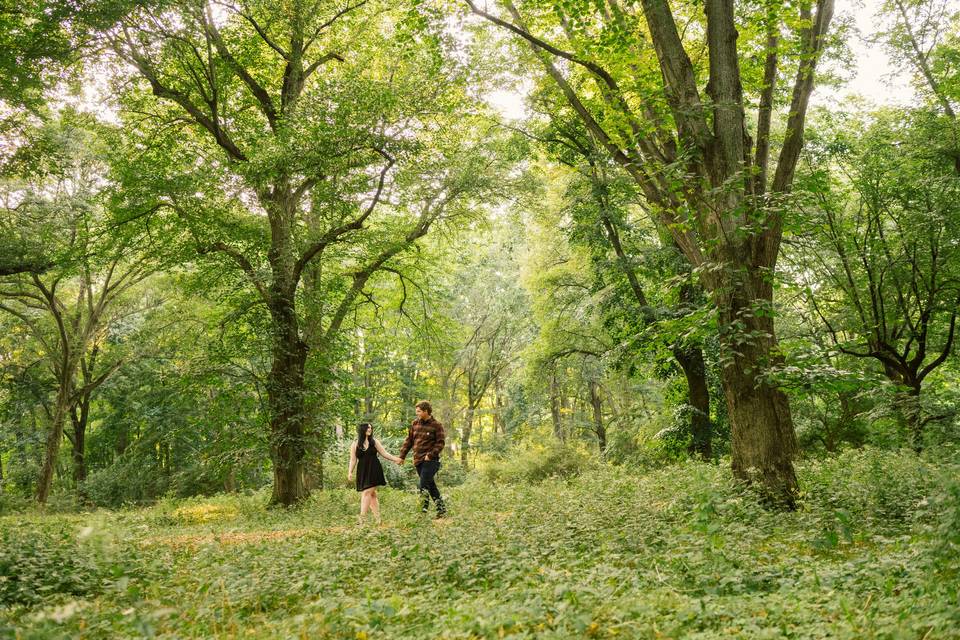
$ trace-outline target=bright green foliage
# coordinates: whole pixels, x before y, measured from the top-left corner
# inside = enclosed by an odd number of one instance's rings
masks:
[[[18,3],[15,11],[11,9],[14,4],[5,2],[0,12],[0,101],[36,106],[41,101],[44,84],[52,81],[50,71],[59,70],[59,65],[74,57],[69,34],[63,22],[74,14],[73,3],[30,0]]]
[[[118,550],[98,539],[89,539],[94,530],[87,528],[78,531],[70,522],[48,523],[39,530],[31,528],[22,529],[7,527],[0,529],[0,605],[7,606],[23,605],[34,606],[58,596],[84,597],[97,593],[104,582],[122,575],[126,561]]]
[[[879,391],[876,381],[884,378],[892,390],[911,396],[898,401],[892,393],[879,402],[895,407],[903,425],[902,438],[914,438],[921,447],[925,425],[950,413],[920,393],[936,377],[954,349],[960,286],[960,189],[951,158],[931,151],[928,137],[936,130],[926,111],[878,110],[867,120],[841,115],[823,114],[820,127],[810,140],[810,170],[797,187],[804,199],[794,223],[794,238],[786,253],[787,273],[807,306],[800,310],[821,333],[809,326],[800,330],[814,333],[815,348],[798,354],[796,364],[779,372],[794,384],[812,386],[841,400],[823,419],[827,449],[835,448],[838,438],[858,444],[865,439],[862,424],[847,434],[839,433],[853,425],[850,421],[876,403],[854,397],[866,381]],[[848,427],[827,425],[835,418],[848,421]]]
[[[597,469],[597,462],[584,446],[579,446],[548,441],[546,445],[536,443],[522,451],[511,451],[509,456],[501,456],[490,461],[483,467],[483,478],[489,482],[513,484],[540,483],[548,479],[564,479],[573,478]]]
[[[473,638],[671,637],[696,638],[880,638],[957,638],[960,553],[955,533],[960,504],[956,462],[932,463],[914,455],[867,450],[800,464],[804,509],[790,514],[768,512],[756,506],[754,497],[729,484],[719,467],[690,462],[641,477],[604,465],[570,481],[548,480],[538,485],[470,482],[449,492],[453,518],[437,522],[416,517],[414,495],[387,490],[382,495],[386,524],[380,528],[355,527],[356,491],[334,490],[314,495],[301,510],[262,511],[260,495],[163,502],[147,510],[17,519],[18,525],[45,538],[92,527],[105,538],[64,544],[97,580],[85,595],[71,595],[54,574],[32,578],[47,588],[41,604],[27,607],[7,599],[0,624],[17,628],[24,639],[77,634],[116,638],[150,637]],[[36,562],[30,547],[7,553],[8,562]],[[14,522],[7,516],[0,526],[9,529]]]
[[[799,511],[769,512],[725,470],[729,425],[719,383],[721,362],[715,312],[699,287],[715,267],[683,268],[670,233],[704,223],[696,198],[677,205],[677,222],[664,226],[642,185],[608,155],[656,137],[665,146],[644,165],[671,195],[700,184],[684,141],[667,132],[683,114],[668,106],[643,4],[609,0],[516,0],[525,27],[612,74],[620,88],[611,93],[584,65],[557,57],[553,79],[525,43],[463,17],[463,1],[177,0],[82,2],[0,8],[0,456],[0,637],[189,638],[851,638],[960,638],[960,454],[957,450],[960,380],[954,332],[960,279],[957,16],[945,0],[889,0],[880,39],[912,70],[926,104],[866,111],[855,100],[809,119],[803,158],[785,206],[782,258],[763,267],[778,293],[743,318],[778,316],[777,366],[759,380],[787,390],[798,432]],[[415,470],[384,463],[383,527],[356,528],[357,494],[344,473],[356,422],[370,420],[383,446],[396,454],[419,399],[431,399],[449,442],[438,479],[453,517],[434,522],[416,514]],[[808,3],[750,0],[735,4],[739,69],[748,112],[758,107],[768,53],[779,53],[770,139],[781,148]],[[702,346],[717,464],[689,462],[689,399],[677,349]],[[889,343],[928,370],[918,413],[898,417],[904,384],[873,354],[882,325]],[[671,2],[698,90],[709,80],[703,2]],[[56,328],[31,292],[40,282],[65,294],[55,307],[75,319],[77,364],[58,385]],[[96,115],[59,104],[71,70],[96,69],[115,91]],[[513,77],[527,78],[529,117],[507,125],[483,102]],[[266,509],[272,471],[301,464],[305,499],[299,509]],[[71,447],[85,394],[72,392],[59,416],[66,435],[47,446],[57,389],[88,392],[83,482]],[[133,285],[89,329],[89,293],[130,270]],[[56,471],[46,512],[27,505],[47,449]],[[846,27],[838,17],[816,83],[842,66]],[[601,144],[570,105],[559,76],[611,139]],[[909,431],[901,417],[923,428],[924,455],[901,451]],[[475,3],[508,18],[506,2]],[[283,356],[304,354],[285,378]],[[757,209],[733,235],[770,214]],[[286,431],[277,426],[290,406],[297,410]],[[752,112],[744,133],[758,137]]]

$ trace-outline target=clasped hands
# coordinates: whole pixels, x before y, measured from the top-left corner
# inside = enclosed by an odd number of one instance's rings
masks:
[[[403,466],[405,463],[405,458],[400,458],[398,464],[397,462],[398,465]],[[429,455],[427,455],[426,457],[425,455],[424,461],[429,461]]]

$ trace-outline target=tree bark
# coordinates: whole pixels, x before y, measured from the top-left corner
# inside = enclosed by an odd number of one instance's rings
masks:
[[[308,347],[300,338],[293,293],[288,294],[274,286],[271,310],[275,326],[272,366],[267,380],[268,404],[270,411],[271,458],[273,465],[274,483],[270,504],[286,506],[294,505],[307,497],[309,493],[305,481],[305,367]]]
[[[36,501],[44,505],[49,496],[61,441],[63,437],[64,425],[69,407],[70,384],[62,381],[59,385],[51,427],[47,437],[43,464],[39,476],[36,494]]]
[[[721,290],[729,293],[718,295],[718,315],[722,353],[722,380],[731,424],[732,454],[732,469],[735,477],[762,487],[767,501],[776,506],[795,508],[798,486],[792,462],[797,446],[788,399],[784,393],[763,377],[769,367],[780,363],[772,316],[758,311],[758,305],[772,305],[772,286],[759,275],[747,274],[742,278],[734,278],[724,283]]]
[[[898,408],[901,424],[909,436],[911,445],[916,452],[920,453],[923,448],[923,431],[924,423],[922,413],[921,397],[922,391],[922,383],[915,380],[905,380],[906,390],[898,393]]]

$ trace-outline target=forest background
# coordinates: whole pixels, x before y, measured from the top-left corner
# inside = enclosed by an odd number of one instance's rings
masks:
[[[662,573],[649,541],[636,554],[651,553],[657,584],[729,572],[746,592],[719,582],[689,588],[732,598],[744,608],[711,622],[670,611],[673,636],[750,620],[744,592],[770,593],[771,583],[716,567],[718,547],[740,525],[765,535],[730,554],[749,556],[780,538],[831,562],[853,549],[873,584],[855,586],[852,601],[886,584],[887,609],[856,605],[886,618],[838,618],[833,605],[805,604],[840,632],[948,638],[956,604],[960,374],[956,352],[960,283],[960,6],[949,0],[892,0],[863,8],[823,0],[478,2],[30,1],[0,9],[0,514],[0,592],[9,624],[44,633],[68,601],[71,624],[229,636],[227,610],[127,619],[165,579],[85,540],[89,516],[110,540],[166,541],[175,554],[225,526],[248,532],[264,554],[299,547],[254,531],[314,531],[337,554],[350,495],[344,470],[357,423],[369,421],[388,449],[397,450],[419,400],[430,399],[448,435],[439,484],[451,491],[463,531],[485,531],[484,508],[544,545],[555,538],[574,505],[606,500],[605,510],[560,544],[588,563],[627,527],[613,512],[639,509],[677,537],[696,536],[695,555]],[[354,615],[346,599],[319,618],[269,617],[302,606],[289,600],[264,605],[262,586],[233,624],[319,625],[313,633],[368,633],[417,616],[383,595],[366,597],[392,613]],[[609,597],[569,599],[572,615],[513,612],[477,631],[455,616],[432,627],[456,634],[613,633],[645,616],[582,619]],[[515,585],[503,575],[472,586],[447,562],[443,574],[458,592]],[[399,502],[413,498],[414,473],[385,465]],[[868,99],[845,88],[866,74],[891,92]],[[115,612],[98,618],[67,597],[93,598]],[[385,551],[397,550],[417,524],[403,519]],[[914,552],[910,567],[884,574],[887,559]],[[164,529],[195,525],[197,539],[187,544]],[[915,577],[914,606],[891,575]],[[68,557],[80,560],[67,580],[50,576]],[[474,547],[453,546],[450,561],[461,566]],[[769,625],[804,627],[784,612]],[[308,529],[308,513],[329,529]]]

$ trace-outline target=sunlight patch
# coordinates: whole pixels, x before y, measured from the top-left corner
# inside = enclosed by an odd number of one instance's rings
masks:
[[[282,530],[243,532],[229,532],[214,534],[207,534],[167,536],[147,539],[141,544],[148,545],[163,545],[177,548],[194,547],[209,544],[218,543],[222,545],[235,545],[254,544],[305,536],[315,531],[310,529],[295,529],[293,530]]]
[[[226,505],[204,504],[182,507],[173,512],[173,516],[179,521],[185,524],[193,524],[213,522],[232,519],[239,515],[239,511],[236,506]]]

